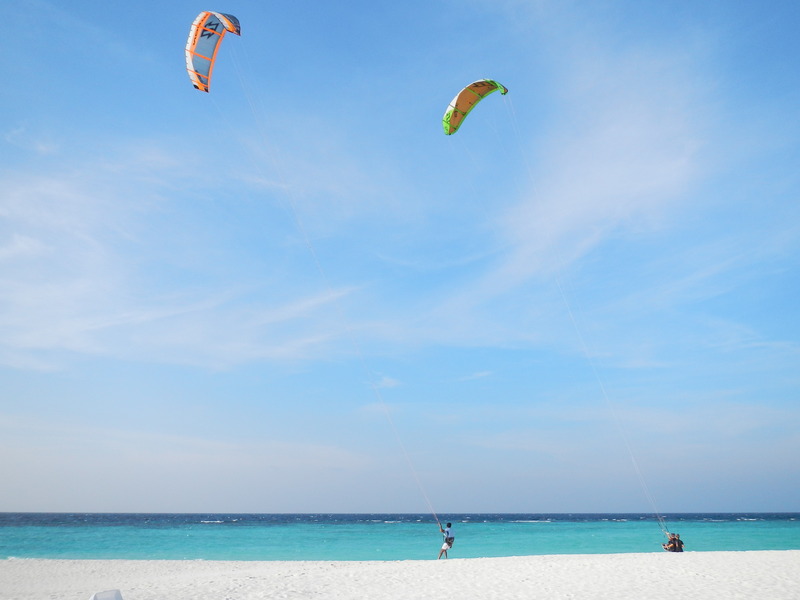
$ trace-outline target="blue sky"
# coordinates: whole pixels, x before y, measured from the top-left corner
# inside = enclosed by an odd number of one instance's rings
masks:
[[[793,2],[572,2],[524,1],[347,2],[111,3],[26,1],[15,3],[4,33],[0,206],[0,511],[457,512],[800,511],[800,318],[798,314],[800,230],[800,6]],[[235,14],[243,34],[225,38],[208,95],[192,89],[185,71],[183,50],[190,23],[205,8]],[[455,136],[444,136],[440,117],[459,88],[488,76],[511,90],[481,102]]]

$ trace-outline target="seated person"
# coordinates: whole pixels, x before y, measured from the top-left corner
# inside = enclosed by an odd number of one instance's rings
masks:
[[[680,538],[679,534],[674,533],[670,533],[669,538],[667,543],[662,544],[662,546],[666,551],[675,552],[683,552],[684,542]]]

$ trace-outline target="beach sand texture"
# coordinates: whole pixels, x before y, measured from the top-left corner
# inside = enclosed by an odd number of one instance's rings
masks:
[[[330,562],[284,562],[77,560],[13,559],[0,561],[0,598],[7,600],[88,600],[94,592],[119,588],[124,600],[201,600],[298,599],[331,600],[362,599],[379,600],[450,599],[547,600],[561,599],[672,600],[676,598],[712,600],[749,599],[800,600],[800,550],[783,551],[654,553],[642,554],[570,555],[416,561]]]

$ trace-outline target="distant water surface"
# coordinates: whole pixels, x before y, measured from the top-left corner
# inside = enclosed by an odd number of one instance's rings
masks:
[[[398,560],[435,558],[442,541],[433,516],[420,514],[132,514],[0,513],[0,558],[271,560]],[[443,522],[452,521],[456,539],[450,558],[496,557],[528,555],[660,552],[664,536],[653,515],[629,514],[455,514],[439,516]],[[668,530],[680,533],[688,551],[800,549],[800,513],[707,513],[666,515]]]

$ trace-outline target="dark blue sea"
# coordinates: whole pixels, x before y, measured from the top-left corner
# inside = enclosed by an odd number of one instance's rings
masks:
[[[432,515],[414,514],[132,514],[0,513],[0,558],[139,559],[271,560],[398,560],[435,558],[442,543],[438,526]],[[665,536],[657,519],[651,515],[631,514],[456,514],[439,516],[443,523],[451,521],[456,538],[450,558],[498,557],[527,555],[661,552]],[[800,513],[772,513],[720,514],[707,513],[665,515],[668,530],[681,534],[688,551],[800,549]]]

